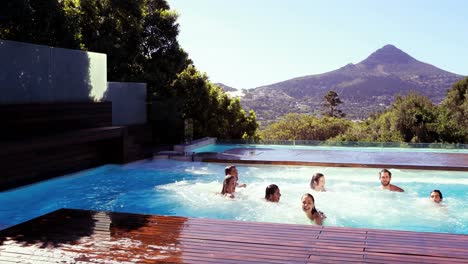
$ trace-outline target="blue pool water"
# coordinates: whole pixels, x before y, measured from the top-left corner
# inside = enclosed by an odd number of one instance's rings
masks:
[[[468,149],[460,148],[434,148],[394,147],[361,146],[354,146],[350,147],[342,146],[330,146],[308,145],[290,145],[292,144],[284,145],[260,144],[212,144],[194,149],[192,151],[196,153],[207,152],[223,152],[231,149],[238,148],[259,148],[282,149],[295,149],[318,150],[327,150],[362,151],[395,152],[428,152],[451,153],[463,153],[468,154]]]
[[[378,169],[354,168],[247,165],[237,165],[241,182],[247,183],[247,188],[237,188],[236,199],[232,200],[216,194],[221,188],[225,164],[186,162],[170,160],[156,160],[135,163],[123,166],[108,165],[17,189],[0,193],[0,226],[7,227],[61,208],[71,208],[179,216],[306,224],[310,223],[301,210],[301,195],[309,191],[315,196],[317,207],[327,215],[325,225],[338,226],[423,231],[468,234],[468,178],[466,172],[455,172],[408,170],[393,170],[392,183],[405,189],[406,193],[393,193],[379,190]],[[312,192],[309,188],[310,176],[317,171],[326,174],[326,187],[329,192],[321,193]],[[265,187],[272,183],[279,185],[282,195],[280,204],[268,203],[263,200]],[[429,192],[433,189],[440,189],[444,196],[443,207],[428,201]]]

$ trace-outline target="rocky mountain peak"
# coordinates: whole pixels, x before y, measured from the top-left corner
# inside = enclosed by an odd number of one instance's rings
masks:
[[[360,63],[369,66],[379,65],[398,64],[406,64],[418,61],[406,53],[394,46],[395,45],[388,44],[372,53],[372,54]]]

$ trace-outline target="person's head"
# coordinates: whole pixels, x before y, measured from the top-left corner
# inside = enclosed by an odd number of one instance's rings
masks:
[[[323,190],[324,188],[325,182],[325,178],[323,174],[321,173],[315,173],[312,178],[310,184],[311,188],[315,190]]]
[[[443,198],[442,194],[440,190],[433,190],[430,194],[430,199],[434,202],[436,203],[440,203],[441,202]]]
[[[225,173],[226,177],[228,175],[232,175],[236,177],[237,180],[238,176],[238,172],[237,169],[234,165],[230,165],[225,168]]]
[[[233,175],[229,175],[224,178],[223,185],[222,189],[221,194],[231,194],[235,192],[236,186],[236,179]]]
[[[314,197],[309,193],[307,193],[303,195],[301,201],[302,199],[302,207],[303,211],[311,211],[313,215],[313,213],[317,212],[316,208],[315,207],[315,202]]]
[[[390,184],[391,178],[391,173],[390,171],[386,169],[382,169],[379,173],[379,178],[381,182],[382,186],[388,186]]]
[[[272,185],[267,186],[265,192],[265,198],[267,201],[274,202],[279,202],[281,195],[280,190],[278,186],[274,184],[270,184]]]

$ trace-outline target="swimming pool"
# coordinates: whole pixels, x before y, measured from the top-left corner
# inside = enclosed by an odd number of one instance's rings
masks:
[[[381,147],[375,143],[367,145],[361,144],[354,146],[338,146],[316,145],[301,145],[290,142],[286,145],[266,144],[240,144],[218,143],[192,149],[191,151],[196,153],[209,152],[224,152],[236,148],[265,148],[279,150],[287,150],[291,149],[304,150],[332,150],[355,151],[387,152],[422,152],[445,153],[463,153],[468,154],[468,149],[464,148],[434,148],[426,147],[422,148],[414,147],[387,147],[383,142]]]
[[[451,172],[412,170],[393,170],[392,183],[405,189],[406,193],[393,193],[379,190],[378,169],[358,168],[275,166],[258,165],[254,166],[238,165],[240,181],[248,184],[247,188],[238,188],[236,199],[232,200],[225,198],[215,193],[220,191],[223,177],[224,164],[219,164],[165,160],[139,162],[123,166],[108,165],[17,189],[0,193],[0,225],[4,227],[13,225],[60,208],[71,208],[125,212],[239,220],[305,224],[310,223],[301,210],[301,195],[309,191],[315,196],[317,208],[328,215],[324,225],[337,226],[439,232],[468,234],[468,179],[465,172]],[[326,174],[326,186],[328,193],[312,193],[309,188],[310,176],[317,171]],[[268,203],[263,200],[265,187],[273,182],[280,187],[282,195],[280,204]],[[444,206],[439,206],[428,201],[429,192],[433,189],[440,189],[444,196]]]

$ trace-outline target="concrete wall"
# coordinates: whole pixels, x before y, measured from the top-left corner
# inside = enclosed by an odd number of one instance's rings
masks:
[[[0,104],[29,103],[74,102],[96,100],[101,100],[107,86],[107,58],[105,54],[44,46],[12,41],[0,40]]]
[[[112,82],[108,82],[108,87],[103,99],[112,102],[112,123],[117,126],[122,125],[145,124],[147,121],[147,115],[146,98],[147,92],[146,83],[134,83]]]

